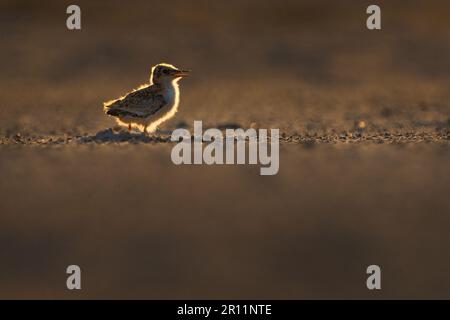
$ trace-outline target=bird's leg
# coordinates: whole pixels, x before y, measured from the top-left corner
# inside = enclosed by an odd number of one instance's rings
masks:
[[[130,134],[132,127],[131,129],[131,124],[129,124],[128,127],[128,131]]]

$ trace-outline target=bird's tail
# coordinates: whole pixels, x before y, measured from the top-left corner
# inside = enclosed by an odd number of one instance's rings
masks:
[[[112,108],[108,108],[106,111],[106,114],[112,116],[117,116],[119,115],[119,111],[116,109]]]
[[[115,107],[117,106],[116,103],[118,100],[112,100],[108,102],[103,103],[104,111],[107,115],[114,116],[118,116],[119,110]]]

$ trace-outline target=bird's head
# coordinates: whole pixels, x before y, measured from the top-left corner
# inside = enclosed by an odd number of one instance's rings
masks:
[[[164,63],[160,63],[152,68],[151,77],[151,82],[154,84],[159,84],[171,82],[175,80],[178,80],[188,75],[190,71],[186,70],[181,70],[172,65]]]

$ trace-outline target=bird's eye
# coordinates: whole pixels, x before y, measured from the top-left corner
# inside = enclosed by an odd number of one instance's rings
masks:
[[[169,71],[166,69],[164,69],[163,72],[165,74],[169,74]]]

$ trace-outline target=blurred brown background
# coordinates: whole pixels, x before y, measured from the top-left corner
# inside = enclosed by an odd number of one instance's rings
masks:
[[[82,11],[82,31],[68,31],[65,24],[67,1],[3,1],[0,8],[0,33],[2,41],[0,56],[2,98],[0,120],[1,131],[42,133],[55,132],[93,133],[115,123],[102,115],[102,102],[115,98],[148,80],[151,66],[162,61],[193,70],[193,76],[182,83],[182,106],[176,118],[164,126],[170,130],[181,121],[191,125],[193,120],[200,119],[213,126],[220,122],[249,126],[252,121],[264,127],[277,127],[288,133],[309,133],[351,129],[359,119],[367,121],[370,130],[438,130],[448,126],[449,114],[450,48],[449,1],[379,1],[382,11],[382,31],[366,30],[366,9],[370,1],[203,1],[129,1],[79,1]]]
[[[170,144],[121,145],[72,145],[56,147],[0,146],[0,298],[8,298],[362,298],[450,298],[449,214],[449,142],[413,145],[375,145],[371,144],[310,146],[283,144],[280,155],[280,174],[262,178],[255,166],[174,166],[170,160]],[[392,133],[448,132],[450,115],[450,26],[448,1],[376,1],[382,8],[382,31],[367,31],[365,10],[373,1],[166,1],[76,1],[82,10],[82,31],[68,31],[65,26],[67,1],[1,1],[0,6],[0,96],[0,135],[18,134],[93,134],[115,124],[102,114],[102,104],[147,81],[151,65],[164,61],[193,70],[193,76],[181,82],[181,106],[176,118],[162,126],[167,130],[202,119],[206,125],[236,124],[247,128],[253,121],[262,127],[278,128],[288,134],[326,134],[350,130],[360,121],[367,122],[366,134],[388,131]],[[70,293],[65,287],[65,269],[70,263],[82,266],[83,291]],[[382,292],[369,292],[365,286],[367,265],[378,264],[382,267]]]

